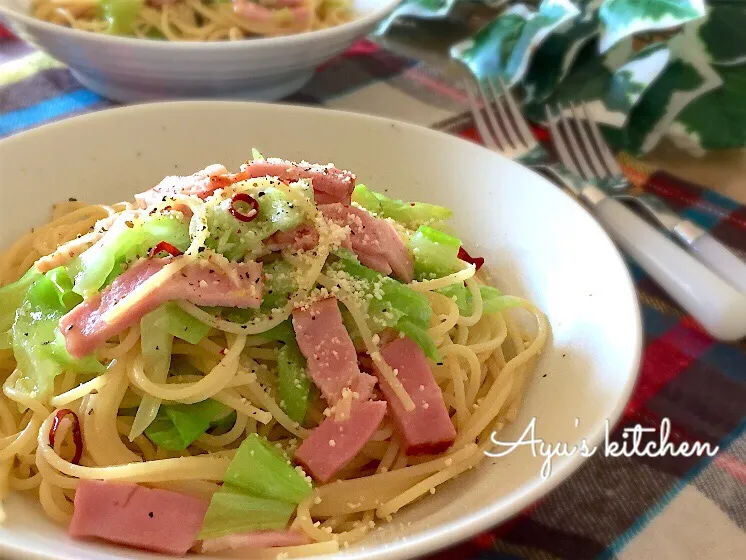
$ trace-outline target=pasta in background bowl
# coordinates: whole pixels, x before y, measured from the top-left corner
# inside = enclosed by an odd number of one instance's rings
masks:
[[[33,16],[43,20],[87,31],[146,39],[176,41],[206,41],[229,40],[296,34],[332,27],[346,23],[354,17],[351,0],[191,0],[190,0],[32,0],[31,11]]]
[[[231,3],[200,0],[97,0],[0,0],[0,18],[24,39],[68,65],[81,84],[106,97],[124,102],[160,99],[217,97],[238,99],[275,100],[300,89],[312,76],[317,66],[342,52],[354,42],[369,33],[401,0],[278,0],[279,4],[267,0],[269,8],[252,0],[236,0],[236,9]]]
[[[525,397],[492,419],[498,421],[500,440],[515,441],[535,416],[537,435],[549,441],[572,444],[586,438],[590,446],[600,443],[606,422],[615,423],[624,408],[636,378],[641,346],[640,319],[633,284],[616,249],[594,220],[579,205],[533,172],[466,141],[397,121],[309,108],[220,102],[153,104],[110,110],[43,127],[0,142],[1,197],[9,219],[0,223],[0,248],[7,249],[23,235],[33,249],[3,255],[10,266],[2,274],[17,277],[27,260],[50,251],[64,238],[49,239],[51,231],[68,236],[81,220],[106,218],[105,213],[136,211],[117,202],[157,184],[137,197],[146,214],[109,228],[138,236],[146,219],[160,222],[158,240],[170,231],[169,243],[146,250],[142,266],[184,266],[174,273],[188,283],[192,265],[177,254],[210,255],[215,250],[230,256],[237,229],[248,232],[228,216],[220,218],[220,207],[234,219],[248,225],[268,196],[273,200],[280,190],[291,197],[277,215],[284,223],[301,211],[336,219],[343,203],[333,201],[344,194],[335,188],[349,182],[342,169],[352,169],[368,189],[354,189],[353,200],[359,206],[345,207],[373,228],[365,209],[401,224],[411,214],[446,217],[443,207],[453,209],[452,228],[471,252],[485,258],[482,273],[506,293],[524,297],[535,318],[546,316],[552,333],[537,359],[535,346],[543,343],[535,322],[507,310],[513,340],[501,355],[511,361],[511,346],[530,359],[530,368],[505,366],[490,345],[495,337],[503,341],[500,315],[450,325],[448,344],[439,326],[449,324],[453,301],[427,292],[466,281],[474,302],[482,300],[485,312],[490,290],[484,298],[473,290],[474,259],[464,254],[453,276],[408,285],[418,296],[399,291],[381,298],[396,306],[411,306],[426,294],[433,304],[429,333],[443,357],[444,368],[436,371],[458,433],[451,451],[429,449],[440,459],[426,489],[410,480],[406,456],[398,452],[385,424],[368,450],[384,468],[379,474],[363,471],[360,476],[381,476],[394,487],[371,485],[346,495],[346,487],[317,484],[326,501],[318,495],[301,495],[295,526],[323,546],[310,545],[318,552],[340,550],[334,553],[340,560],[410,558],[451,544],[508,518],[546,493],[580,465],[582,457],[558,457],[548,480],[540,476],[543,459],[524,448],[494,461],[483,457],[476,468],[462,471],[480,457],[472,453],[470,422],[482,425],[480,406],[492,399],[476,400],[481,382],[487,392],[504,393],[501,383],[526,386]],[[153,469],[157,456],[137,465],[107,469],[101,465],[126,463],[133,451],[106,438],[111,402],[120,402],[129,377],[143,390],[137,335],[124,334],[120,344],[102,349],[111,362],[105,379],[64,394],[33,422],[40,424],[38,460],[11,465],[16,489],[4,500],[5,523],[0,527],[0,550],[6,556],[76,559],[154,558],[155,555],[118,548],[100,541],[79,541],[68,538],[58,523],[65,524],[73,505],[64,503],[77,477],[149,482],[166,489],[201,494],[205,483],[240,459],[231,455],[216,455],[212,464]],[[387,343],[365,334],[354,305],[345,302],[356,284],[336,274],[370,275],[360,265],[345,264],[348,253],[322,245],[324,227],[320,231],[319,246],[298,264],[311,272],[308,277],[343,301],[367,346],[380,344],[387,363]],[[217,328],[200,344],[215,357],[191,353],[199,361],[235,363],[236,356],[268,363],[276,359],[275,348],[187,304],[180,308]],[[97,392],[96,404],[88,408],[103,415],[82,418],[86,465],[98,464],[97,470],[68,464],[76,448],[49,441],[55,422],[68,414],[52,413]],[[164,175],[185,175],[218,160],[235,171],[243,161],[253,160],[236,175],[211,166],[201,177],[195,199],[180,198],[177,181],[159,182]],[[352,240],[351,248],[361,262],[406,282],[413,273],[390,258],[380,262]],[[431,274],[423,267],[432,266],[444,255],[426,243],[414,253],[414,274]],[[249,145],[258,146],[289,161],[334,161],[338,167],[295,166],[283,161],[251,156]],[[360,515],[376,522],[373,531],[350,525],[349,549],[332,538]],[[257,414],[249,400],[218,398],[246,418]],[[189,402],[197,387],[174,387],[158,396]],[[218,378],[226,372],[235,380],[237,392],[254,381],[231,366],[217,370]],[[253,258],[276,262],[275,248],[250,243]],[[310,191],[292,175],[312,174],[326,179],[312,184],[316,206],[309,206]],[[318,480],[327,478],[300,446],[295,453]],[[57,205],[53,229],[29,229],[47,222],[47,208],[60,199],[76,199]],[[34,202],[13,195],[18,184],[34,185]],[[208,121],[222,132],[209,136],[189,134]],[[136,263],[114,279],[110,289],[139,272]],[[398,206],[394,198],[426,201],[441,206]],[[431,456],[410,459],[415,471],[427,470]],[[135,414],[119,403],[125,434]],[[448,237],[419,228],[424,237],[448,245]],[[109,273],[95,266],[95,278],[84,282],[90,289]],[[316,313],[327,313],[310,303],[309,317],[296,318],[311,325]],[[230,232],[209,240],[217,225],[230,224]],[[234,434],[213,436],[235,450]],[[8,414],[3,415],[2,432],[5,441],[10,441]],[[37,478],[23,472],[38,463],[44,472]],[[267,294],[279,279],[265,275]],[[253,286],[254,273],[241,270],[245,282]],[[476,406],[471,412],[458,404],[465,398]],[[180,220],[191,213],[189,236]],[[174,346],[189,354],[189,344],[175,340]],[[304,345],[295,317],[293,322],[302,352]],[[485,365],[470,365],[475,356],[485,357]],[[384,394],[390,406],[394,407],[397,394]],[[158,342],[147,336],[138,342],[157,346]],[[115,205],[86,207],[81,201]],[[57,287],[66,285],[61,275],[54,276]],[[188,524],[187,509],[176,522]],[[340,518],[335,508],[352,508]],[[317,410],[312,424],[325,421]],[[258,403],[266,415],[271,403]],[[41,495],[33,486],[43,478]],[[75,356],[86,352],[68,345]],[[404,379],[408,371],[389,372]],[[281,428],[265,435],[274,440]],[[409,368],[414,362],[406,359],[400,367]],[[95,295],[83,305],[96,305]],[[322,529],[313,522],[329,520]],[[353,232],[358,218],[347,223]],[[279,420],[276,404],[270,415]],[[373,504],[367,511],[358,500]],[[455,380],[464,382],[463,394]],[[288,135],[284,131],[293,126],[295,133]],[[282,235],[270,241],[282,244]]]

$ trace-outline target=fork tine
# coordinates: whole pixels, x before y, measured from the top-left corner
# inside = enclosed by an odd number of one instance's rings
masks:
[[[505,88],[501,89],[501,93],[498,93],[494,80],[488,77],[486,80],[494,99],[494,103],[497,108],[502,126],[502,130],[506,133],[510,140],[512,146],[515,148],[519,148],[519,143],[517,135],[508,116],[503,103],[503,97],[505,93]]]
[[[563,139],[558,126],[557,118],[550,109],[548,105],[546,108],[546,115],[551,134],[552,142],[563,165],[571,172],[578,175],[579,173],[576,165],[567,149],[567,146],[564,139]]]
[[[520,110],[511,91],[507,88],[502,78],[499,78],[499,82],[505,97],[512,118],[517,127],[519,138],[525,148],[530,149],[536,146],[538,143],[531,130],[526,119]]]
[[[491,96],[481,81],[478,81],[478,87],[484,99],[484,109],[486,113],[497,141],[502,147],[503,151],[510,149],[512,144],[508,142],[503,127],[498,121],[493,108],[491,107],[493,103],[499,108],[500,102],[497,95]]]
[[[612,175],[622,175],[622,172],[614,156],[603,137],[597,124],[589,113],[587,104],[583,104],[583,109],[586,119],[590,126],[593,137],[606,166]]]
[[[586,160],[593,169],[590,175],[602,178],[606,177],[609,173],[604,166],[592,139],[588,134],[588,126],[584,123],[585,119],[580,113],[574,103],[570,103],[570,109],[572,112],[572,116],[575,121],[575,127],[580,135],[580,141],[585,151]]]
[[[567,138],[570,145],[571,153],[575,155],[577,160],[578,165],[584,178],[589,179],[593,177],[593,174],[579,145],[577,137],[573,130],[570,121],[564,114],[562,107],[558,107],[560,124]]]
[[[589,136],[583,123],[583,119],[574,103],[570,103],[570,107],[575,123],[576,128],[579,133],[581,142],[590,165],[593,169],[592,175],[602,178],[606,177],[608,173],[601,161],[597,152],[594,148],[594,143]]]
[[[475,123],[485,145],[489,148],[495,150],[501,150],[489,129],[485,121],[476,99],[475,94],[469,79],[464,78],[464,85],[470,107]]]

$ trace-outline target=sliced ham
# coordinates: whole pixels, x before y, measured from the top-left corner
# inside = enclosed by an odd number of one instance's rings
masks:
[[[312,542],[307,535],[297,531],[288,530],[286,531],[259,531],[235,534],[204,540],[199,546],[198,551],[202,553],[208,553],[245,548],[263,548],[297,546],[308,544]]]
[[[378,371],[379,385],[389,405],[398,430],[403,438],[405,453],[409,455],[441,453],[450,447],[456,437],[456,431],[450,419],[441,391],[434,378],[422,349],[413,341],[407,337],[396,339],[381,348],[382,357],[397,373],[397,377],[416,405],[415,409],[409,412],[405,410],[403,405],[390,386],[382,377]]]
[[[202,199],[209,197],[215,190],[226,187],[236,182],[247,178],[245,174],[231,174],[223,165],[213,164],[190,176],[167,176],[157,185],[146,191],[135,195],[136,200],[141,208],[145,208],[164,199],[179,195],[196,196]]]
[[[276,8],[287,7],[296,7],[305,5],[305,0],[270,0],[263,3],[266,5],[271,5]]]
[[[376,381],[374,377],[360,372],[357,361],[357,354],[352,341],[343,323],[336,298],[328,298],[316,302],[305,308],[298,308],[293,311],[293,325],[298,345],[307,362],[308,373],[327,401],[333,405],[342,397],[342,391],[347,388],[357,394],[357,399],[363,401],[369,399]]]
[[[306,223],[284,232],[279,231],[269,237],[266,243],[267,248],[271,251],[279,251],[286,248],[291,248],[296,251],[302,251],[312,249],[318,245],[319,238],[318,231],[310,224]]]
[[[295,459],[304,466],[308,473],[321,483],[326,483],[356,456],[362,448],[370,439],[378,428],[386,412],[387,406],[385,401],[363,401],[353,400],[351,406],[349,415],[342,421],[333,416],[328,417],[316,428],[311,433],[296,450]]]
[[[285,182],[292,182],[302,179],[311,179],[317,205],[338,202],[350,205],[352,192],[355,186],[356,176],[348,171],[338,169],[331,164],[324,166],[305,162],[297,163],[277,158],[270,158],[265,160],[255,160],[241,167],[242,172],[248,174],[249,178],[270,177],[276,177]]]
[[[208,507],[208,502],[198,498],[162,489],[150,489],[130,483],[116,483],[81,479],[78,484],[74,502],[74,513],[67,532],[73,537],[91,537],[146,550],[175,555],[184,555],[193,546]]]
[[[65,339],[67,349],[73,357],[81,357],[89,354],[111,337],[138,323],[142,317],[163,303],[170,300],[185,300],[199,305],[256,308],[262,303],[263,283],[261,272],[261,264],[254,262],[230,265],[237,274],[238,284],[234,283],[235,278],[207,260],[188,264],[161,284],[156,285],[124,312],[108,323],[105,315],[134,290],[174,260],[170,258],[141,260],[117,278],[103,291],[91,297],[71,310],[60,320],[59,327]]]
[[[338,169],[330,164],[326,166],[304,162],[299,163],[291,162],[277,158],[271,158],[264,160],[255,160],[242,166],[240,173],[230,173],[223,165],[215,164],[189,176],[167,176],[158,185],[134,196],[141,208],[146,208],[155,203],[177,195],[197,196],[204,199],[213,194],[215,190],[226,187],[236,182],[253,178],[266,177],[276,177],[285,182],[293,182],[303,178],[311,180],[317,203],[322,204],[337,202],[350,204],[352,192],[355,186],[356,176],[348,171]],[[250,11],[255,17],[258,12],[272,12],[251,2],[240,2],[235,5],[236,12],[246,15]],[[307,9],[303,7],[290,8],[296,20],[306,20],[309,14]]]
[[[238,0],[233,2],[234,12],[242,16],[250,21],[265,24],[272,24],[276,22],[277,11],[247,0]],[[311,12],[305,7],[290,7],[291,4],[286,3],[281,7],[287,7],[293,17],[293,23],[297,24],[308,21]]]
[[[350,226],[350,235],[346,245],[358,256],[361,263],[387,276],[393,273],[402,280],[407,283],[412,281],[414,275],[413,268],[413,262],[408,249],[392,225],[387,221],[374,216],[362,209],[338,203],[318,206],[325,217],[341,226]]]

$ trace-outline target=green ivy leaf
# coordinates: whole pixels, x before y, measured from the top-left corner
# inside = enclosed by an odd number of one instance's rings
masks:
[[[469,39],[456,44],[451,49],[451,57],[464,63],[475,76],[481,79],[490,76],[502,76],[507,63],[524,27],[530,16],[531,12],[525,5],[520,4],[510,8],[500,16],[478,31],[473,39]]]
[[[679,114],[674,124],[669,131],[669,135],[676,143],[693,151],[739,148],[746,145],[746,73],[743,67],[735,68],[720,68],[720,76],[723,80],[723,86],[701,97],[690,104]]]
[[[706,13],[704,0],[605,0],[599,11],[599,15],[604,27],[600,46],[602,53],[607,51],[621,40],[639,33],[664,30],[674,28],[704,17]]]
[[[449,3],[445,0],[414,0],[412,3],[419,5],[428,10],[434,11],[442,9]]]
[[[746,146],[746,95],[746,41],[742,40],[742,31],[746,26],[746,0],[711,0],[706,8],[704,0],[573,0],[543,0],[539,2],[513,5],[470,39],[452,47],[452,57],[464,63],[477,77],[500,76],[510,83],[520,82],[526,94],[524,109],[531,120],[544,122],[545,108],[585,103],[612,143],[633,153],[646,153],[665,135],[695,151]],[[404,5],[416,4],[431,17],[449,17],[456,0],[411,0]],[[653,43],[635,53],[632,49],[632,36],[649,39],[650,33],[677,28],[676,36],[669,41]],[[486,4],[489,0],[462,0]]]
[[[709,7],[707,18],[688,27],[687,33],[695,32],[696,36],[705,46],[713,63],[717,65],[736,65],[746,63],[746,41],[744,41],[744,29],[746,29],[746,5],[721,5]],[[696,40],[693,36],[692,40]]]
[[[604,104],[611,109],[629,115],[648,89],[662,73],[670,60],[670,52],[666,43],[656,43],[648,46],[637,53],[613,74],[609,87],[604,96]]]
[[[615,72],[626,62],[631,51],[631,41],[626,41],[618,45],[603,57],[598,55],[597,44],[593,42],[584,48],[573,71],[559,85],[551,97],[543,103],[533,103],[525,106],[527,117],[537,122],[544,122],[546,104],[556,112],[557,107],[567,108],[572,104],[585,104],[597,122],[617,128],[623,127],[628,115],[619,107],[609,107],[604,102]]]
[[[668,42],[672,55],[671,59],[663,72],[645,94],[629,118],[627,149],[633,153],[646,153],[654,148],[676,118],[690,103],[720,86],[723,82],[719,75],[710,65],[705,54],[683,36],[678,36]]]
[[[543,42],[557,29],[575,20],[582,13],[570,0],[544,0],[539,7],[539,11],[532,14],[525,24],[508,61],[505,70],[505,80],[512,85],[522,79],[526,72],[531,58]]]
[[[600,99],[605,93],[612,74],[604,64],[602,58],[598,56],[596,42],[592,42],[580,53],[575,69],[558,86],[551,96],[542,103],[528,103],[524,107],[527,117],[535,122],[543,123],[545,119],[545,107],[548,106],[554,110],[559,106],[567,106],[571,103],[581,104],[586,102],[590,102]]]
[[[537,50],[522,81],[526,96],[526,102],[541,102],[547,99],[563,79],[568,75],[582,50],[590,41],[598,35],[600,27],[597,11],[603,0],[592,0],[585,2],[583,16],[566,23],[553,32]]]
[[[383,21],[377,27],[375,33],[378,35],[384,35],[397,18],[404,16],[425,19],[440,19],[448,17],[459,0],[405,0]]]
[[[452,57],[465,63],[475,75],[481,78],[489,75],[502,77],[511,85],[520,80],[525,74],[532,56],[543,42],[554,30],[580,15],[579,9],[568,0],[544,0],[540,5],[538,11],[533,11],[525,5],[521,4],[512,7],[478,32],[474,39],[455,45],[451,51]]]

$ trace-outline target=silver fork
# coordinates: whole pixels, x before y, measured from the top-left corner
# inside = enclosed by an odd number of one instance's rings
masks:
[[[554,125],[553,138],[557,128],[561,129],[571,149],[564,143],[561,133],[557,135],[554,143],[561,161],[570,171],[589,180],[599,180],[605,182],[607,192],[612,195],[629,189],[631,185],[620,169],[610,149],[606,143],[596,123],[584,105],[582,111],[571,105],[572,123],[567,117],[567,112],[558,107],[560,116],[556,117],[548,110],[547,115],[550,120],[550,127]],[[743,293],[746,293],[746,263],[715,238],[690,220],[684,219],[668,207],[663,200],[652,194],[633,195],[629,194],[620,194],[615,196],[626,198],[637,203],[657,220],[666,229],[683,243],[702,261]]]
[[[474,89],[471,81],[467,79],[465,85],[475,123],[486,146],[491,149],[547,174],[559,185],[566,187],[589,207],[593,215],[622,248],[688,312],[714,337],[723,340],[738,340],[746,335],[746,297],[688,253],[680,246],[618,201],[606,195],[599,184],[576,175],[560,164],[537,142],[511,93],[501,81],[498,85],[493,79],[478,83],[478,94]]]

